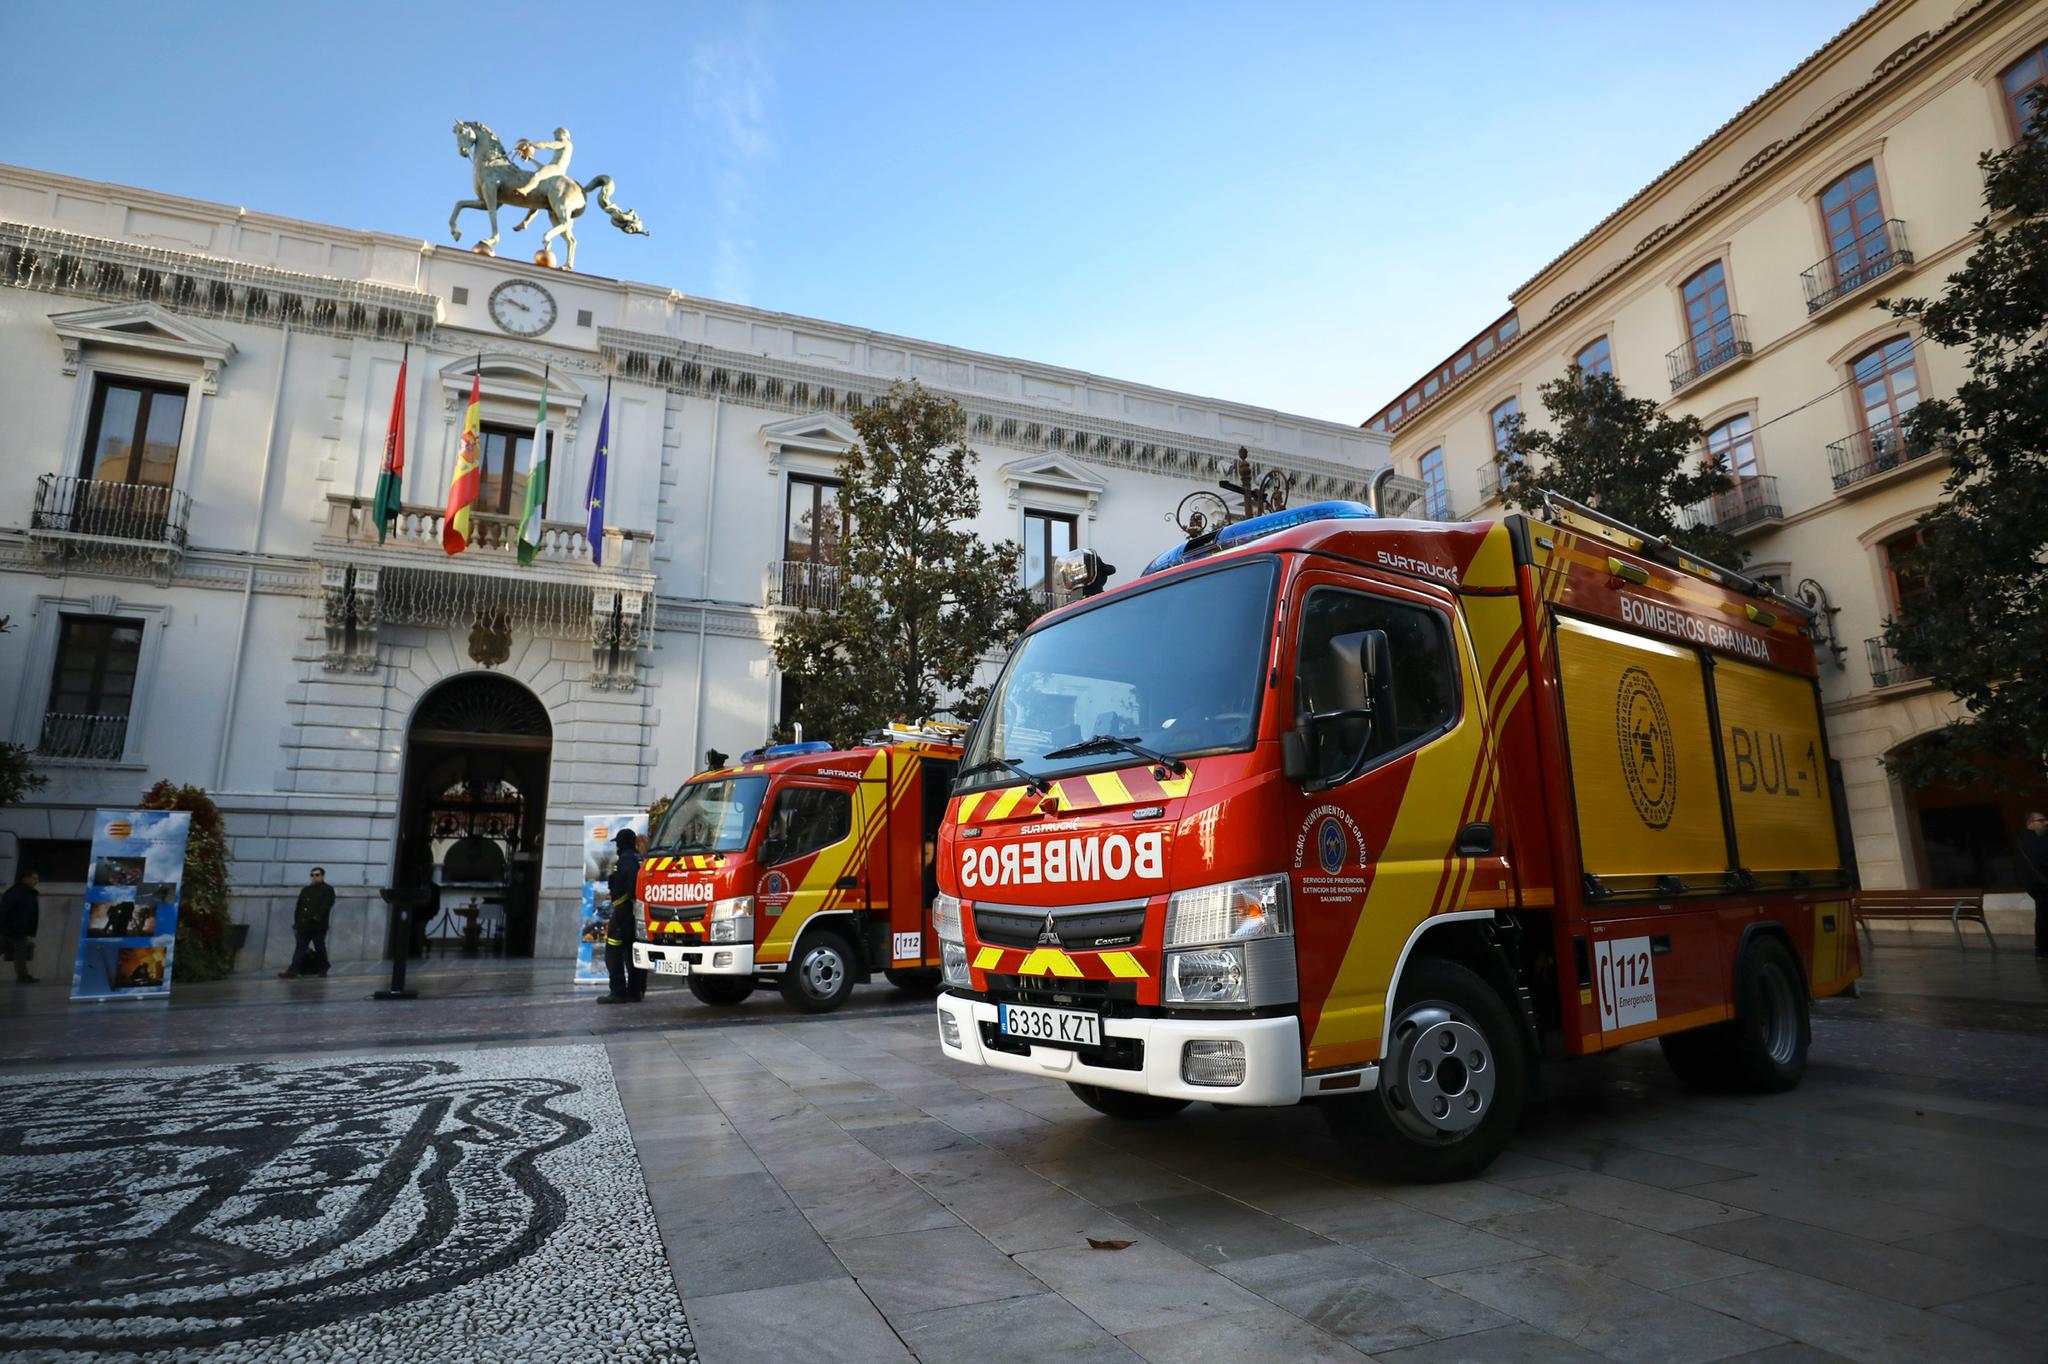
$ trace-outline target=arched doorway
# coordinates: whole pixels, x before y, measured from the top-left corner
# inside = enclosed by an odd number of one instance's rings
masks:
[[[1978,755],[1982,768],[2002,775],[2002,782],[1980,781],[1966,785],[1943,783],[1920,788],[1901,785],[1900,793],[1910,824],[1908,831],[1917,874],[1910,878],[1919,887],[1946,889],[1967,888],[2000,891],[2016,890],[2020,884],[2014,844],[2026,812],[2048,805],[2048,785],[2021,763]],[[1926,740],[1924,735],[1892,751],[1899,754]]]
[[[407,730],[395,884],[424,902],[413,926],[413,955],[534,955],[553,730],[544,705],[524,685],[496,673],[463,674],[438,684],[420,700]]]

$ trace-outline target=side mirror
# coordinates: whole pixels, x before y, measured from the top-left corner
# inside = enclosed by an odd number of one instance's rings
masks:
[[[1295,730],[1282,738],[1283,775],[1318,789],[1344,784],[1361,772],[1375,747],[1375,737],[1389,731],[1392,712],[1391,679],[1387,634],[1381,629],[1332,636],[1322,659],[1297,664],[1317,668],[1318,696],[1329,708],[1297,717]],[[1321,776],[1341,763],[1340,775]],[[1324,756],[1335,745],[1335,763]]]

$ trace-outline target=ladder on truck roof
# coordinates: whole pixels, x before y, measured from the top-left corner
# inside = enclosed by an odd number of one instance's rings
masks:
[[[1763,598],[1794,613],[1811,627],[1815,612],[1804,603],[1785,597],[1762,581],[1712,561],[1589,506],[1549,490],[1542,491],[1542,499],[1546,518],[1556,523],[1587,532],[1677,570],[1753,597]]]

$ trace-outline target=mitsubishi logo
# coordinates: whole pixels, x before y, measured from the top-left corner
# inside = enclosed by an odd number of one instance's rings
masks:
[[[1037,938],[1037,943],[1041,945],[1060,946],[1061,942],[1054,915],[1049,912],[1045,918],[1043,926]]]

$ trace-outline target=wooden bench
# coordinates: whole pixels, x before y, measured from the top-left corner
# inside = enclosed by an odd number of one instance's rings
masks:
[[[1857,893],[1854,916],[1872,947],[1869,920],[1948,920],[1961,940],[1960,924],[1965,918],[1978,922],[1994,952],[1998,947],[1984,914],[1984,895],[1983,891],[1937,890],[1867,890]]]

